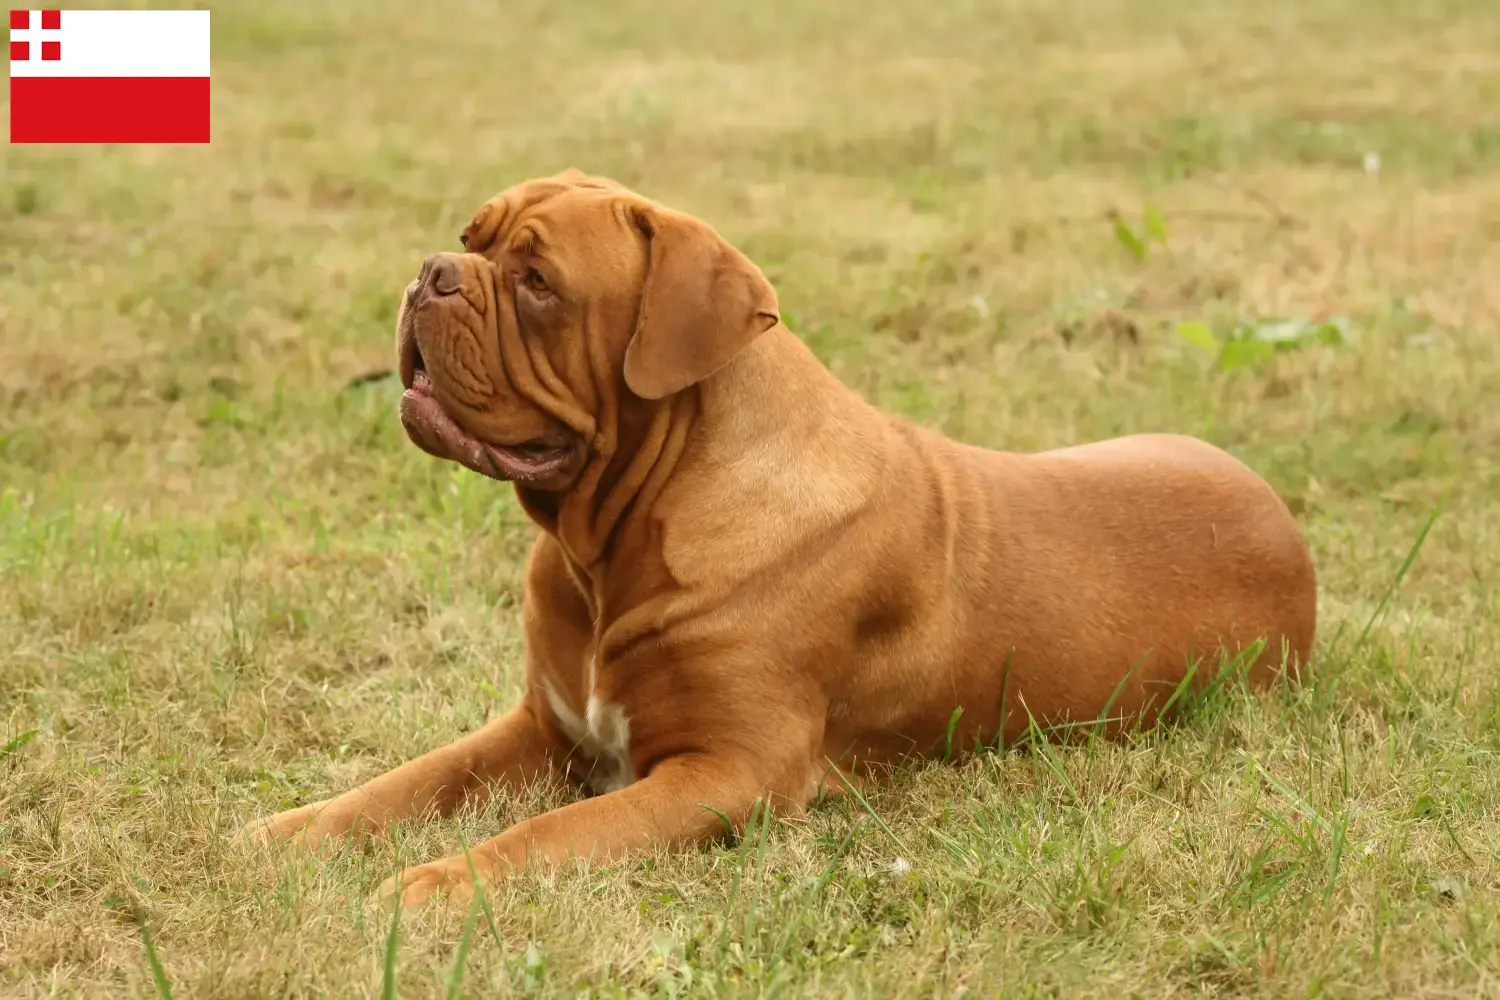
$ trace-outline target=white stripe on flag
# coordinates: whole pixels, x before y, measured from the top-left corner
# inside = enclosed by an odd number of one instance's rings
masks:
[[[91,11],[61,10],[59,30],[42,29],[42,11],[29,11],[28,29],[10,31],[11,42],[29,42],[29,59],[10,60],[11,77],[208,77],[210,73],[210,11]],[[60,58],[53,60],[41,58],[44,42],[58,42]]]

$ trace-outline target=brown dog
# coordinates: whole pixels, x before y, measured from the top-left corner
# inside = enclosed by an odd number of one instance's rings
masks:
[[[398,324],[403,424],[418,447],[514,486],[525,510],[542,528],[528,559],[524,620],[528,648],[526,695],[510,713],[353,791],[251,824],[242,837],[308,842],[378,830],[397,819],[439,813],[556,772],[598,794],[518,824],[471,850],[479,875],[492,879],[520,865],[706,841],[745,818],[759,797],[799,809],[819,792],[907,757],[1017,738],[1033,718],[1043,725],[1109,718],[1107,730],[1154,719],[1187,677],[1208,678],[1229,653],[1244,649],[1252,683],[1306,663],[1315,628],[1315,579],[1306,544],[1288,511],[1264,480],[1224,452],[1193,438],[1147,434],[1027,456],[967,446],[878,412],[836,380],[779,320],[777,296],[761,271],[706,224],[648,201],[611,182],[571,172],[515,186],[484,204],[462,235],[465,252],[433,254],[406,292]],[[465,855],[408,868],[383,888],[414,904],[440,889],[467,899],[472,876]]]

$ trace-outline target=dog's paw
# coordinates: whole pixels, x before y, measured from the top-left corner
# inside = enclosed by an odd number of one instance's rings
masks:
[[[385,880],[373,896],[378,905],[387,905],[398,896],[402,907],[422,907],[441,895],[450,906],[462,909],[468,907],[474,895],[475,881],[466,858],[459,856],[407,868]],[[479,869],[479,878],[488,877],[483,869]]]
[[[301,807],[254,820],[242,827],[231,840],[231,845],[244,846],[310,845],[322,842],[335,833],[328,826],[324,812],[330,800],[324,800]]]

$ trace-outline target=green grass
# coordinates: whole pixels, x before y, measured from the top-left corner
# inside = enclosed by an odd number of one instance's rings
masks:
[[[1484,996],[1500,988],[1500,201],[1500,8],[1488,0],[1209,0],[1176,8],[1132,0],[996,0],[992,3],[549,3],[242,0],[214,5],[214,143],[205,147],[6,147],[0,167],[0,995],[508,996]],[[532,531],[507,489],[417,452],[398,430],[392,381],[356,379],[391,364],[396,297],[426,252],[450,247],[476,204],[518,179],[574,165],[711,220],[772,276],[791,324],[838,374],[877,403],[968,441],[1024,451],[1149,429],[1196,433],[1242,457],[1283,493],[1310,537],[1321,579],[1320,671],[1312,684],[1255,695],[1224,685],[1171,730],[1120,743],[1038,744],[900,774],[862,799],[840,796],[799,821],[759,820],[736,844],[506,882],[474,913],[369,911],[364,900],[397,863],[448,855],[565,796],[554,788],[398,833],[329,861],[257,859],[226,844],[246,819],[334,793],[472,728],[515,698],[521,673],[519,564]],[[1346,320],[1343,342],[1215,354],[1275,320]]]

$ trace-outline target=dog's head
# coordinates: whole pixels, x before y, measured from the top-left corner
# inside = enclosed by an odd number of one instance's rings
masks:
[[[654,204],[611,181],[570,172],[513,186],[485,203],[462,233],[463,252],[433,254],[406,290],[398,321],[402,424],[417,446],[488,476],[544,490],[567,490],[602,447],[625,409],[676,394],[714,374],[779,318],[775,293],[759,269],[703,222]]]

